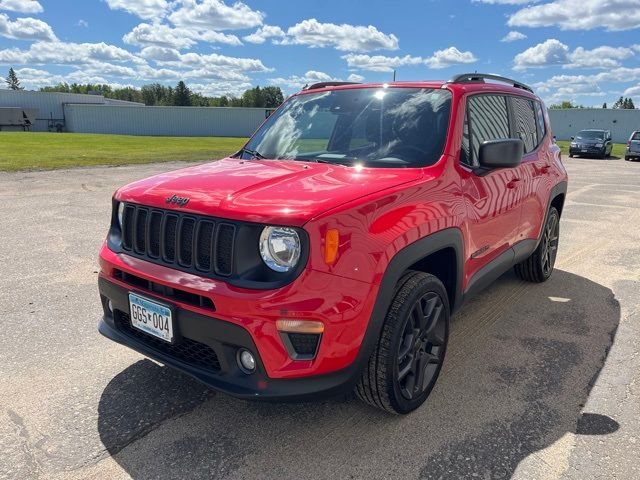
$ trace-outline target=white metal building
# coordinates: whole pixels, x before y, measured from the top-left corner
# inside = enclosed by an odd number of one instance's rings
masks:
[[[245,137],[250,136],[265,119],[270,110],[261,108],[221,107],[128,106],[124,106],[65,104],[64,109],[67,131],[79,133],[95,133],[166,136],[208,136]]]
[[[56,130],[55,126],[58,124],[65,125],[64,106],[68,104],[86,104],[109,105],[116,101],[118,105],[142,105],[134,102],[125,102],[116,100],[108,99],[100,95],[74,94],[70,93],[46,92],[29,91],[21,90],[17,91],[5,89],[0,89],[0,107],[17,107],[38,110],[32,131],[41,131]]]
[[[553,134],[560,140],[568,140],[579,131],[585,129],[599,129],[610,130],[612,134],[612,138],[615,143],[626,143],[633,131],[640,130],[640,110],[610,109],[549,109],[549,115]]]
[[[0,90],[0,107],[15,107],[37,109],[36,119],[32,131],[55,131],[59,128],[66,132],[138,135],[181,136],[231,136],[246,137],[252,134],[272,110],[261,108],[201,107],[147,107],[140,103],[109,99],[99,95],[95,95],[5,90]]]

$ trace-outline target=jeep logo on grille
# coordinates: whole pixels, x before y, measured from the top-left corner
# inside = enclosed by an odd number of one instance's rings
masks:
[[[167,204],[174,204],[180,207],[183,207],[187,205],[190,199],[187,197],[181,197],[174,194],[173,196],[167,198],[166,201]]]

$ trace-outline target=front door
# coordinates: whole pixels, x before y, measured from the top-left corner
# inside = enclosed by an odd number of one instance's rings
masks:
[[[468,98],[460,162],[461,189],[467,209],[466,240],[466,255],[465,284],[479,269],[509,250],[518,237],[521,211],[521,183],[517,169],[507,168],[496,169],[489,172],[478,172],[478,154],[480,146],[484,141],[500,139],[513,138],[509,116],[508,100],[506,96],[495,94],[477,94]]]

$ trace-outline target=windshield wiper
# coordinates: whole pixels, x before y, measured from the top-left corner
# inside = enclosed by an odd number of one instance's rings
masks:
[[[240,151],[239,153],[246,153],[250,155],[252,159],[265,159],[266,157],[256,150],[252,150],[245,147],[243,147]]]
[[[296,157],[292,160],[299,161],[304,161],[337,165],[335,164],[344,165],[348,165],[352,163],[352,159],[347,159],[347,162],[341,161],[337,161],[337,159],[333,161],[327,159],[315,157]],[[346,160],[341,158],[340,160]]]

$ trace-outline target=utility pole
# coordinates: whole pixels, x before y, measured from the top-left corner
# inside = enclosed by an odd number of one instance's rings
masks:
[[[393,80],[395,83],[396,79],[396,71],[394,68],[393,73]]]

